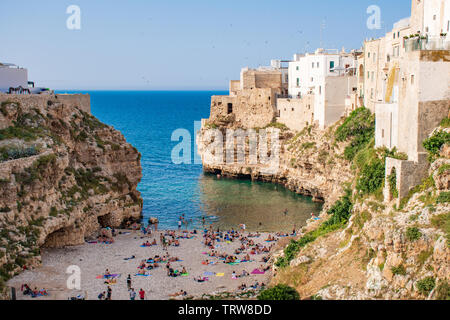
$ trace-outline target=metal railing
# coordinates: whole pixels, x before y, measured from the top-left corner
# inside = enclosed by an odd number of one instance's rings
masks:
[[[414,38],[404,39],[404,44],[406,52],[418,51],[431,50],[450,50],[450,41],[444,37],[436,38],[422,38],[416,37]]]

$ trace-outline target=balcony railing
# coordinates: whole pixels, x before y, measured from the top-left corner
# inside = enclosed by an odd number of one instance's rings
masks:
[[[418,51],[429,50],[450,50],[450,41],[444,37],[436,38],[424,38],[414,37],[416,38],[404,39],[405,44],[405,48],[406,52]]]

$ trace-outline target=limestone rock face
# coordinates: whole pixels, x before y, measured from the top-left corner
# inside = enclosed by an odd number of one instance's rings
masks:
[[[9,134],[0,134],[0,147],[13,153],[24,147],[31,148],[33,155],[17,156],[12,159],[4,159],[0,164],[0,268],[7,264],[9,273],[19,270],[22,265],[30,266],[40,254],[39,247],[58,247],[82,244],[86,238],[94,234],[102,227],[120,227],[124,222],[140,220],[142,208],[142,198],[136,188],[142,176],[139,152],[125,140],[124,136],[113,128],[102,123],[90,114],[75,106],[66,104],[51,96],[48,103],[33,105],[32,100],[23,105],[19,103],[2,103],[1,124]],[[19,253],[26,253],[22,258],[18,259]]]
[[[336,156],[345,148],[345,144],[330,146],[328,134],[313,127],[298,134],[285,130],[279,130],[279,139],[280,145],[279,156],[276,161],[263,163],[259,161],[255,165],[251,161],[249,146],[248,142],[244,149],[245,159],[243,163],[236,162],[230,164],[227,160],[227,129],[240,130],[239,123],[233,122],[217,129],[202,128],[197,137],[198,152],[202,158],[203,170],[208,173],[217,174],[229,178],[246,178],[252,180],[279,184],[296,193],[313,197],[314,201],[325,202],[325,208],[339,198],[343,193],[342,187],[344,183],[352,180],[354,176],[349,162]],[[212,141],[214,136],[214,130],[219,130],[223,138],[223,158],[217,157],[215,148],[217,141]],[[271,141],[267,142],[267,150],[271,150],[272,146]],[[267,131],[269,136],[273,131],[278,129],[268,128]],[[236,160],[239,148],[235,147],[234,151]],[[258,140],[256,148],[264,148]]]

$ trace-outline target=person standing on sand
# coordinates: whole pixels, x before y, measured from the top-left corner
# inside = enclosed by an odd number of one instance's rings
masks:
[[[139,294],[140,300],[144,300],[145,298],[145,291],[141,288],[139,292]]]
[[[129,274],[127,278],[127,287],[129,291],[131,288],[132,281],[131,279],[131,275]]]
[[[112,290],[110,286],[108,286],[107,291],[106,301],[107,300],[112,300]]]
[[[131,288],[130,295],[130,300],[135,300],[136,294],[136,293],[133,288]]]

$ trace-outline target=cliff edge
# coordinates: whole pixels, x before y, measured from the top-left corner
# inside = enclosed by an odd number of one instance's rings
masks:
[[[90,98],[85,95],[20,96],[0,95],[0,282],[0,286],[4,286],[5,281],[25,268],[29,268],[40,264],[40,247],[61,247],[85,243],[85,238],[94,235],[102,227],[118,227],[127,223],[140,219],[142,208],[142,198],[136,188],[142,176],[139,151],[127,143],[123,135],[113,128],[102,123],[90,114]]]

